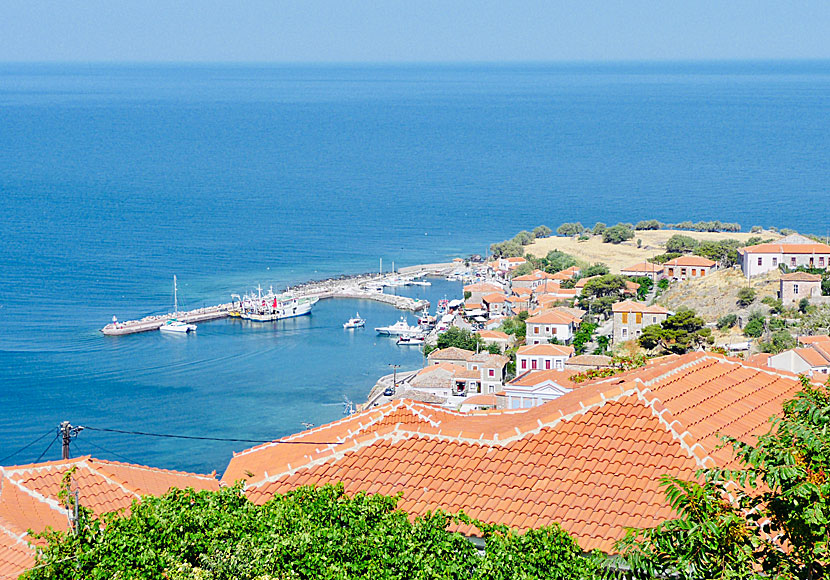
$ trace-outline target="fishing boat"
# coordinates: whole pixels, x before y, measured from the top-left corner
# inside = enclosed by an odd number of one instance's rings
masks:
[[[417,326],[411,326],[407,323],[406,318],[402,316],[400,320],[393,325],[382,327],[376,327],[375,330],[379,335],[394,336],[402,336],[419,334],[422,330]]]
[[[343,329],[351,329],[360,328],[365,326],[365,320],[360,317],[358,312],[354,318],[350,318],[349,321],[343,324]]]
[[[177,291],[177,279],[175,274],[173,277],[174,301],[174,314],[159,328],[160,332],[186,334],[188,332],[194,331],[197,329],[197,325],[179,321],[176,317],[178,314]]]
[[[256,295],[245,295],[240,302],[239,317],[256,322],[268,322],[310,314],[312,309],[318,298],[314,297],[302,297],[298,298],[288,291],[281,294],[275,294],[272,287],[267,294],[263,295],[261,286],[258,286]]]
[[[418,326],[423,329],[428,331],[435,327],[437,320],[435,316],[432,316],[427,313],[423,313],[418,319]]]
[[[399,336],[396,342],[397,345],[402,346],[417,346],[425,344],[425,337],[422,335],[405,335],[403,336]]]
[[[414,279],[409,281],[410,286],[411,285],[422,286],[431,286],[431,282],[423,280],[416,280]]]

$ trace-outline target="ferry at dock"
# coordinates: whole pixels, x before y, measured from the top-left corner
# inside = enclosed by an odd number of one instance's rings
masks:
[[[239,301],[239,308],[231,311],[229,315],[257,322],[268,322],[310,314],[319,298],[313,297],[296,297],[291,293],[275,294],[272,288],[264,295],[260,286],[256,295],[248,294],[241,297]]]

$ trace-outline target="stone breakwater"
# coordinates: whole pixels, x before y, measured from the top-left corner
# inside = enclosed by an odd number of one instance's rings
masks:
[[[421,265],[403,268],[394,274],[364,274],[334,278],[318,281],[312,281],[295,286],[291,291],[296,297],[312,297],[320,299],[337,298],[366,299],[385,303],[400,309],[414,312],[429,308],[429,303],[406,297],[387,294],[373,290],[397,277],[442,276],[450,274],[457,266],[453,263]],[[233,303],[225,303],[180,313],[148,316],[138,320],[120,321],[108,324],[100,330],[107,336],[117,336],[157,330],[168,320],[174,317],[182,322],[193,323],[228,317],[237,305]]]

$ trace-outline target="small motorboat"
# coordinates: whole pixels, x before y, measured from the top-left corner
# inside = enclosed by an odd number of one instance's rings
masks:
[[[343,324],[343,329],[351,329],[360,328],[365,326],[365,320],[360,317],[358,312],[354,318],[350,318],[349,321]]]
[[[417,326],[411,326],[407,323],[406,318],[402,316],[400,320],[393,325],[382,327],[376,327],[375,330],[379,335],[396,336],[407,336],[421,334],[421,329]]]
[[[405,335],[399,337],[396,342],[397,345],[407,346],[414,345],[419,346],[425,344],[425,337],[422,335]]]

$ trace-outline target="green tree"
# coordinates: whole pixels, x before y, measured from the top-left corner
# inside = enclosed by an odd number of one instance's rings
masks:
[[[577,265],[577,261],[574,256],[558,250],[552,250],[545,256],[545,271],[549,273],[555,273]]]
[[[779,314],[783,311],[783,302],[779,299],[775,298],[771,296],[766,296],[761,301],[762,303],[768,305],[773,312]]]
[[[634,233],[633,229],[623,224],[618,224],[605,229],[602,234],[604,243],[619,244],[623,242],[634,238]]]
[[[544,225],[540,225],[533,229],[532,233],[535,238],[544,238],[550,236],[552,232],[550,228]]]
[[[743,287],[738,290],[737,295],[737,304],[740,306],[745,308],[755,301],[757,295],[756,291],[752,288],[748,287]]]
[[[591,232],[595,235],[600,235],[604,232],[607,227],[606,223],[600,222],[596,222]]]
[[[609,267],[603,263],[597,263],[588,267],[582,272],[580,277],[583,278],[606,275],[610,273]]]
[[[639,221],[634,227],[635,230],[658,230],[664,227],[662,223],[655,219]]]
[[[453,326],[448,329],[437,336],[436,344],[438,349],[454,347],[472,351],[481,350],[486,350],[487,346],[478,334],[472,333],[468,330]]]
[[[803,314],[806,313],[810,305],[809,299],[805,297],[798,301],[798,311]]]
[[[652,257],[648,259],[649,262],[657,264],[664,264],[669,261],[679,257],[683,254],[676,252],[668,252],[666,253],[657,255]]]
[[[782,329],[773,333],[770,342],[760,344],[759,347],[762,352],[776,354],[786,350],[793,349],[796,345],[796,339],[786,330]]]
[[[560,225],[556,230],[558,235],[563,236],[572,236],[580,234],[585,230],[584,226],[579,222],[567,222]]]
[[[610,337],[606,335],[601,335],[596,338],[597,347],[592,354],[605,354],[609,351],[610,345]]]
[[[765,330],[765,318],[763,315],[753,316],[751,315],[743,330],[744,334],[749,337],[756,338],[761,337]]]
[[[638,339],[638,342],[641,347],[647,350],[653,350],[660,344],[663,337],[663,329],[661,325],[657,324],[653,324],[644,327],[641,334]]]
[[[574,348],[576,354],[584,354],[586,345],[592,340],[593,334],[597,330],[597,325],[592,323],[583,322],[575,333],[572,341],[572,345]]]
[[[687,253],[691,252],[697,248],[698,242],[692,237],[680,234],[674,234],[666,243],[666,251],[672,253]]]
[[[534,239],[534,237],[532,233],[525,230],[522,230],[512,239],[517,242],[523,246],[528,245],[532,243]]]
[[[677,354],[683,354],[705,342],[708,333],[703,332],[705,321],[692,310],[681,310],[661,323],[662,330],[661,339],[661,345],[666,351]]]

